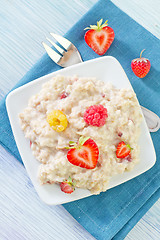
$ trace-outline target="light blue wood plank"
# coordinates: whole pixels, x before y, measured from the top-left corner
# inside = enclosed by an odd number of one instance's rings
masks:
[[[0,196],[0,239],[2,240],[6,239],[13,240],[34,240],[38,239],[53,240],[76,240],[80,239],[85,240],[90,240],[94,239],[85,229],[81,227],[79,223],[75,221],[65,209],[61,205],[57,206],[48,206],[41,201],[36,193],[30,180],[26,173],[25,168],[0,146],[0,181],[1,179],[0,188],[1,191]],[[9,157],[10,161],[6,161]]]
[[[11,1],[1,0],[0,17],[0,21],[1,31],[0,40],[1,68],[0,75],[1,81],[1,85],[0,89],[4,92],[7,93],[40,57],[45,53],[44,49],[41,44],[45,37],[50,32],[55,32],[62,35],[79,20],[81,16],[87,12],[88,10],[97,0],[88,0],[84,1],[70,0],[67,1],[63,0],[50,0],[38,1],[40,0],[28,1],[23,0]]]

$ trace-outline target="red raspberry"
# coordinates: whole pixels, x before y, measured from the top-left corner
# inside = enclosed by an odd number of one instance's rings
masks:
[[[106,122],[106,120],[107,116],[108,118],[107,109],[102,106],[104,105],[95,105],[91,106],[85,111],[84,116],[84,121],[89,125],[95,126],[99,127],[104,125]]]

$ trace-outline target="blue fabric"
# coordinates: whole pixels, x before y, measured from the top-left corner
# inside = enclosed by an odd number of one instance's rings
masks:
[[[84,61],[94,58],[100,57],[88,47],[84,40],[84,28],[103,18],[104,20],[108,19],[109,25],[115,30],[115,40],[105,55],[111,55],[118,59],[127,74],[139,100],[140,104],[160,115],[160,109],[159,105],[160,99],[160,41],[136,22],[107,0],[100,0],[65,36],[76,45],[80,52]],[[131,229],[137,222],[160,196],[160,131],[157,132],[152,134],[151,133],[157,156],[157,162],[153,168],[138,177],[97,196],[93,196],[63,205],[73,216],[77,221],[81,224],[98,240],[123,239]],[[0,141],[2,145],[20,161],[21,161],[10,126],[5,106],[5,100],[3,100],[0,105]],[[23,78],[16,86],[17,87],[53,71],[59,70],[61,68],[53,63],[47,55],[45,54],[39,61]],[[130,66],[131,60],[139,56],[142,49],[146,49],[143,55],[150,59],[152,67],[148,75],[143,79],[137,78],[133,73]]]

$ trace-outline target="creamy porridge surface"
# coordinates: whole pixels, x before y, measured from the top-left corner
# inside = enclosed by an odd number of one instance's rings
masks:
[[[138,141],[140,133],[140,124],[142,119],[138,102],[135,93],[129,89],[117,89],[110,83],[104,83],[94,78],[79,78],[75,76],[71,77],[57,76],[44,84],[40,92],[30,98],[28,105],[19,115],[21,127],[25,134],[25,137],[29,139],[31,143],[31,148],[34,156],[40,163],[38,171],[38,177],[41,184],[54,183],[59,183],[71,176],[77,187],[88,189],[94,194],[98,194],[107,189],[109,179],[116,174],[121,174],[126,171],[130,171],[139,161],[139,150]],[[71,140],[77,142],[80,136],[88,136],[95,141],[99,149],[99,157],[97,165],[94,169],[87,169],[71,164],[67,159],[67,149],[65,149]],[[99,127],[86,125],[83,116],[87,108],[98,104],[104,105],[108,112],[108,117],[104,126]],[[61,110],[67,116],[68,124],[67,128],[61,132],[57,132],[52,129],[46,120],[48,114],[54,110]],[[130,162],[128,159],[118,159],[116,156],[116,146],[120,141],[124,141],[130,145],[132,149],[132,158]],[[67,94],[65,98],[59,97],[63,94]]]

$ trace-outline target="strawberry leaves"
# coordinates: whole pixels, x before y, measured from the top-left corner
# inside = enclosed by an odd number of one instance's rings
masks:
[[[73,141],[69,141],[69,147],[64,147],[67,149],[75,149],[75,148],[79,149],[82,148],[80,147],[84,145],[83,144],[91,137],[87,137],[81,136],[79,139],[78,143],[76,143]]]
[[[81,136],[79,139],[79,143],[82,147],[83,145],[90,137],[87,137]]]
[[[83,30],[91,29],[100,31],[100,30],[106,26],[108,26],[108,22],[107,24],[108,20],[106,20],[104,24],[102,24],[103,20],[102,18],[100,21],[97,21],[97,25],[90,25],[90,27],[87,27]]]

